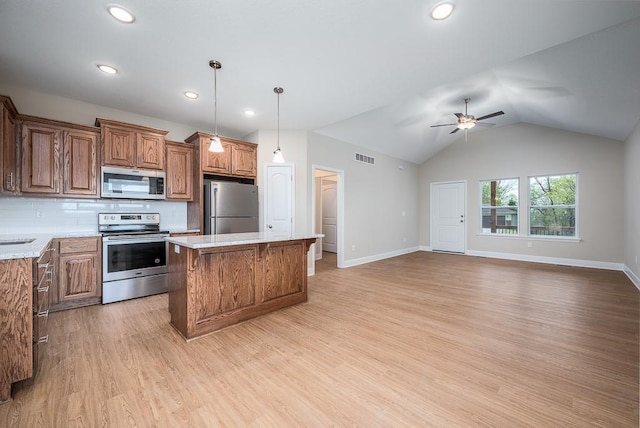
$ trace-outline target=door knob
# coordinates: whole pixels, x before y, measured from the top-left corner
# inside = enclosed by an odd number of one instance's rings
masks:
[[[270,223],[268,226],[269,229],[272,229],[272,225]]]

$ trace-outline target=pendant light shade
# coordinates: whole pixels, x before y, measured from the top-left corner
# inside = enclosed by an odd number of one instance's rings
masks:
[[[211,139],[208,151],[210,152],[219,153],[224,152],[224,149],[222,145],[218,134],[217,123],[217,70],[221,68],[222,66],[220,62],[213,60],[209,61],[209,65],[214,71],[214,135]]]
[[[272,163],[283,163],[285,162],[279,143],[280,119],[280,106],[279,102],[280,94],[282,94],[284,90],[280,87],[276,87],[272,90],[277,94],[277,148],[273,153],[274,155]]]

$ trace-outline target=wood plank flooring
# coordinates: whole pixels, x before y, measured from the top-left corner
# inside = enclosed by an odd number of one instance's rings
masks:
[[[527,427],[638,427],[639,317],[639,292],[621,272],[546,265],[420,252],[347,269],[321,269],[309,281],[309,302],[279,311],[187,343],[169,326],[166,294],[108,305],[82,308],[51,314],[51,338],[41,371],[34,384],[17,384],[12,402],[0,406],[0,427],[71,427],[94,426],[127,427],[263,427],[314,426]]]

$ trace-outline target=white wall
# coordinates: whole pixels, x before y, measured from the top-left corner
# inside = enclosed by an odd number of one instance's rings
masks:
[[[344,265],[349,266],[414,250],[418,247],[419,240],[418,227],[418,165],[403,161],[341,141],[315,133],[308,133],[308,168],[314,165],[344,171],[345,214],[344,225]],[[375,166],[355,161],[355,152],[375,157]],[[308,184],[308,194],[311,195],[311,187],[315,183],[311,180]]]
[[[462,138],[423,164],[420,169],[420,243],[424,246],[430,246],[429,225],[429,183],[456,180],[467,180],[467,248],[469,253],[483,253],[497,255],[521,255],[523,259],[535,260],[544,258],[577,260],[574,264],[580,264],[613,268],[619,268],[624,259],[623,250],[623,142],[527,124],[518,124],[510,126],[470,133],[467,142]],[[581,242],[571,242],[547,239],[483,236],[478,235],[480,218],[479,207],[479,180],[520,177],[520,233],[525,236],[527,229],[528,176],[536,175],[570,173],[578,172],[578,224]],[[528,248],[529,241],[533,247]]]
[[[624,148],[624,178],[625,184],[624,188],[625,198],[624,208],[625,216],[624,228],[625,232],[624,237],[624,261],[626,266],[625,270],[635,284],[640,290],[640,174],[640,120],[625,143]]]

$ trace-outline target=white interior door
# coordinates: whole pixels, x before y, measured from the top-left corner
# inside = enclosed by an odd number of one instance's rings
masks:
[[[465,214],[466,184],[463,182],[456,182],[452,183],[432,183],[430,187],[431,193],[430,201],[431,205],[430,216],[431,220],[431,246],[433,250],[437,250],[464,253],[465,251],[465,239],[466,223]]]
[[[286,232],[290,234],[294,232],[294,184],[293,180],[294,174],[294,168],[292,164],[270,164],[265,167],[266,175],[264,194],[264,232]]]
[[[337,185],[336,181],[324,178],[322,180],[322,233],[325,235],[323,240],[322,249],[328,252],[337,253]]]

